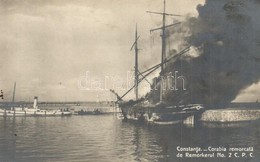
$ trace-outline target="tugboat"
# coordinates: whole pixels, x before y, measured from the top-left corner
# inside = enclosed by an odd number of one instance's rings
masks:
[[[34,103],[32,108],[24,107],[11,107],[11,109],[0,109],[0,116],[5,117],[39,117],[44,116],[42,117],[53,116],[68,116],[72,115],[72,113],[68,111],[60,110],[47,110],[39,109],[37,105],[38,97],[35,96],[34,99]]]
[[[45,117],[48,116],[68,116],[72,115],[72,113],[68,111],[61,109],[63,110],[47,110],[39,109],[37,103],[38,105],[38,97],[36,96],[35,95],[34,100],[33,106],[32,108],[24,107],[15,107],[14,104],[15,97],[16,83],[14,84],[14,88],[13,95],[12,104],[11,108],[7,109],[8,108],[2,109],[0,109],[0,116],[5,117],[27,117],[34,116],[32,117],[41,116]]]

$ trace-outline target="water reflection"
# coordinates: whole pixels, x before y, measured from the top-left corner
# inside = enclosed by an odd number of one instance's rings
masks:
[[[260,126],[259,122],[251,122],[231,124],[214,124],[204,123],[191,127],[183,125],[165,126],[156,126],[118,121],[111,115],[103,115],[99,116],[78,116],[59,118],[0,118],[0,161],[28,162],[29,161],[50,161],[54,162],[63,161],[95,161],[99,162],[144,161],[157,161],[161,162],[174,161],[192,162],[217,161],[259,161],[260,153]],[[221,146],[226,147],[254,147],[254,151],[256,158],[250,159],[202,159],[176,158],[177,153],[176,146],[189,147],[198,147],[207,148],[208,146],[217,147]]]

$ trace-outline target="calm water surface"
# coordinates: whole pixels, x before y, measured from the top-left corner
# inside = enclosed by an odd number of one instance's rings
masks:
[[[174,162],[175,161],[190,162],[217,161],[215,162],[228,161],[241,161],[260,162],[260,122],[254,122],[234,124],[205,124],[193,127],[189,127],[184,125],[168,126],[149,126],[142,124],[132,123],[119,121],[112,115],[101,115],[99,116],[84,116],[36,118],[32,117],[22,118],[0,118],[0,162],[94,162],[121,162],[144,161]],[[180,146],[186,147],[191,146],[206,147],[211,146],[220,147],[218,146],[230,147],[245,147],[250,146],[254,147],[254,158],[213,158],[209,159],[187,158],[176,158],[177,151],[175,147]]]

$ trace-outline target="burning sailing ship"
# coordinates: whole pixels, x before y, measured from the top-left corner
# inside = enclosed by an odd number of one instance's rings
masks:
[[[174,77],[167,67],[167,63],[168,63],[180,57],[189,51],[190,47],[184,49],[178,53],[170,57],[166,57],[166,40],[167,36],[166,29],[174,26],[180,24],[180,22],[168,25],[166,25],[166,16],[179,16],[181,15],[170,14],[165,12],[165,0],[164,1],[164,9],[163,13],[157,12],[146,11],[149,13],[162,15],[163,19],[162,23],[162,27],[150,30],[150,32],[161,30],[162,45],[161,58],[161,63],[153,66],[142,72],[139,71],[138,66],[138,40],[141,36],[138,36],[137,27],[136,28],[135,36],[135,40],[130,50],[134,49],[135,53],[135,66],[134,71],[135,81],[134,86],[129,89],[126,93],[121,96],[117,94],[114,90],[110,91],[117,96],[117,101],[118,105],[121,110],[124,119],[133,120],[143,121],[156,124],[170,124],[186,122],[193,123],[194,121],[194,115],[201,113],[204,109],[204,106],[202,104],[198,104],[182,103],[181,98],[177,101],[172,102],[168,102],[165,98],[166,94],[171,90],[175,91],[175,95],[177,95],[178,88],[177,83],[182,81],[182,94],[186,90],[184,86],[184,82],[185,80],[183,76],[177,76],[178,71],[174,71]],[[138,87],[139,83],[146,79],[147,75],[148,76],[161,67],[160,77],[155,78],[153,84],[151,84],[151,91],[143,98],[139,98],[138,93]],[[134,89],[135,91],[135,100],[131,100],[126,102],[122,100],[129,92]]]

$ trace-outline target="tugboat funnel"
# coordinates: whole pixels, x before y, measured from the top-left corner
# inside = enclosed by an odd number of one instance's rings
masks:
[[[33,107],[34,109],[38,109],[37,108],[38,97],[36,96],[34,98],[34,102]]]

